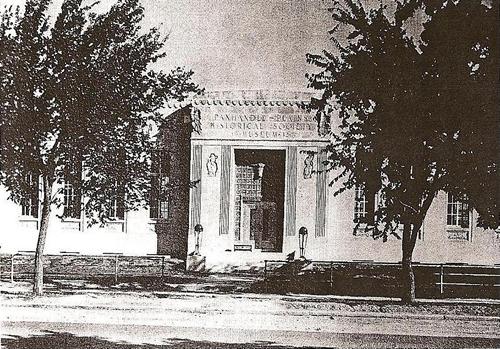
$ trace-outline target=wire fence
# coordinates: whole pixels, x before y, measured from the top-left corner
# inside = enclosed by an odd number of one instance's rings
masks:
[[[116,284],[119,279],[125,277],[163,277],[178,269],[180,261],[163,255],[129,256],[118,253],[105,253],[101,255],[81,255],[77,253],[62,253],[64,254],[44,255],[44,276],[52,278],[66,278],[71,279],[84,278],[112,278]],[[34,264],[35,260],[33,252],[26,251],[13,254],[6,254],[0,255],[0,278],[3,280],[8,280],[12,281],[30,278],[34,275]]]
[[[380,263],[368,261],[322,261],[300,260],[289,262],[282,260],[266,260],[264,264],[264,292],[282,293],[286,292],[299,293],[347,295],[354,296],[371,296],[400,297],[402,292],[401,271],[401,263]],[[160,278],[185,272],[185,265],[183,261],[161,255],[129,256],[117,253],[105,253],[101,255],[81,255],[77,253],[64,253],[44,256],[44,277],[55,279],[81,279],[104,278],[116,283],[125,278]],[[500,299],[500,265],[438,264],[414,263],[413,267],[414,271],[417,297],[426,298],[491,298]],[[0,255],[0,279],[12,281],[31,279],[34,273],[34,253],[30,251],[23,251],[18,253]]]
[[[278,292],[282,291],[324,294],[358,295],[398,297],[403,293],[401,267],[401,263],[382,263],[363,261],[346,262],[342,261],[313,261],[301,260],[290,262],[279,260],[266,260],[264,268],[264,276],[266,288],[271,292]],[[428,298],[500,298],[500,265],[439,264],[421,263],[414,263],[413,267],[415,279],[417,297]]]

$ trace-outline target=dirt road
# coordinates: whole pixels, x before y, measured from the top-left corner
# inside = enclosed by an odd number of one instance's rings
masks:
[[[55,341],[69,335],[78,338],[96,338],[113,343],[125,342],[129,343],[158,345],[172,342],[172,338],[181,338],[198,343],[238,343],[250,347],[264,343],[286,346],[337,347],[451,347],[500,347],[500,318],[492,316],[444,315],[345,311],[328,301],[313,301],[308,297],[287,297],[275,295],[180,293],[129,293],[81,292],[73,294],[59,294],[37,298],[6,296],[2,303],[3,337],[21,336],[17,340],[36,335],[48,336],[46,331],[51,331]]]

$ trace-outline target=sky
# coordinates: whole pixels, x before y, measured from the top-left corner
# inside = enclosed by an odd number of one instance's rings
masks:
[[[154,23],[161,18],[170,35],[165,47],[168,54],[166,65],[181,65],[193,69],[202,86],[210,90],[247,89],[302,90],[306,89],[305,71],[313,69],[306,63],[305,56],[307,52],[318,52],[328,44],[329,17],[325,8],[321,8],[322,0],[199,0],[155,1],[143,0],[147,9],[146,17]]]
[[[167,56],[160,64],[161,69],[169,70],[180,65],[195,71],[194,80],[207,90],[226,90],[259,89],[294,91],[304,91],[307,87],[306,72],[315,70],[312,66],[306,63],[305,53],[320,53],[322,49],[330,47],[327,31],[333,27],[333,21],[326,9],[325,0],[141,0],[146,12],[143,27],[160,26],[162,32],[169,35],[165,48]],[[25,0],[0,0],[0,4],[23,4]],[[61,0],[54,0],[52,10],[54,17],[61,4]],[[112,0],[102,0],[98,8],[103,9],[112,5]]]

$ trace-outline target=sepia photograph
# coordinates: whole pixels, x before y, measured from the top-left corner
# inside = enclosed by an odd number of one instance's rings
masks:
[[[0,349],[209,349],[376,348],[500,348],[500,0],[0,0]]]

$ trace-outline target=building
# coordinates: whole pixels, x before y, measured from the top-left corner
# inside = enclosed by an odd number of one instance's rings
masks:
[[[322,151],[329,141],[320,136],[314,115],[304,107],[311,96],[305,93],[254,91],[234,91],[207,94],[175,108],[159,131],[157,152],[153,154],[151,204],[148,211],[116,212],[117,220],[104,226],[86,227],[84,215],[61,219],[55,209],[47,242],[47,252],[75,251],[88,254],[115,252],[136,255],[154,253],[185,259],[196,250],[195,226],[201,224],[203,231],[199,236],[199,252],[207,270],[221,271],[258,266],[266,259],[284,259],[291,254],[299,255],[299,228],[304,227],[308,230],[305,256],[317,260],[350,261],[354,260],[401,261],[401,242],[395,237],[386,242],[373,239],[365,230],[365,220],[376,205],[376,201],[367,198],[361,187],[334,197],[330,184],[332,173],[324,171],[323,162],[327,154]],[[477,213],[444,191],[435,198],[421,229],[414,255],[414,261],[486,264],[500,263],[500,232],[476,227]],[[21,207],[7,201],[3,191],[0,204],[3,220],[0,251],[34,250],[38,223],[35,207],[28,201]],[[68,188],[64,207],[71,201],[71,192]],[[17,239],[11,238],[14,231]]]

